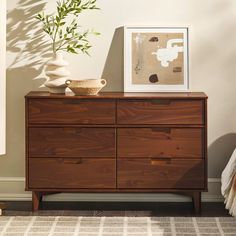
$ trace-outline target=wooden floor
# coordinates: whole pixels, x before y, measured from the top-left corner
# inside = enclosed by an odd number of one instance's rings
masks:
[[[132,202],[43,202],[40,207],[40,210],[36,212],[31,213],[31,202],[6,202],[7,206],[7,209],[3,211],[3,215],[55,215],[62,216],[60,215],[77,216],[186,216],[184,217],[191,216],[218,217],[223,216],[230,216],[225,208],[223,203],[202,203],[202,209],[201,214],[197,215],[194,212],[193,207],[191,203],[186,203],[180,202],[176,203],[170,202],[172,203],[154,202],[156,203]]]

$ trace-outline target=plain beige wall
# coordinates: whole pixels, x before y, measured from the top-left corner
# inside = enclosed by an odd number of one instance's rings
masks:
[[[81,24],[95,29],[102,34],[98,37],[92,37],[92,43],[91,58],[84,55],[66,55],[66,59],[70,62],[69,68],[74,79],[87,77],[96,78],[104,77],[110,82],[105,90],[116,91],[122,91],[123,87],[123,32],[121,27],[125,25],[190,26],[190,83],[192,91],[205,91],[209,97],[209,177],[220,177],[221,172],[236,144],[236,32],[236,0],[151,0],[147,1],[135,0],[100,0],[99,5],[102,10],[85,13],[81,19]],[[45,6],[46,1],[39,0],[35,1],[27,0],[8,0],[7,49],[7,154],[0,158],[0,177],[24,177],[24,154],[25,148],[24,133],[24,95],[32,90],[39,90],[39,86],[44,82],[40,74],[44,62],[50,57],[49,48],[38,28],[39,27],[33,16]],[[54,1],[50,0],[47,6],[48,10],[53,11]]]
[[[1,2],[0,13],[0,22],[1,26],[0,35],[1,40],[0,43],[0,90],[0,139],[0,155],[1,155],[5,154],[6,150],[6,122],[6,78],[5,80],[6,72],[5,68],[6,66],[6,54],[5,56],[6,50],[5,51],[6,45],[6,1]]]

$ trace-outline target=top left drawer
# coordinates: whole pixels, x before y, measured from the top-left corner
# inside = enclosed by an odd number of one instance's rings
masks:
[[[115,101],[111,100],[84,100],[76,98],[75,99],[69,98],[71,99],[28,99],[28,123],[31,124],[115,124],[115,120],[116,108]]]

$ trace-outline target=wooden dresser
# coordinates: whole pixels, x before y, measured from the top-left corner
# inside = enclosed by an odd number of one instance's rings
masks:
[[[97,96],[75,96],[71,93],[64,95],[51,95],[46,92],[30,92],[26,97],[26,190],[33,191],[33,210],[37,210],[43,195],[52,193],[65,192],[144,192],[148,193],[161,192],[172,192],[185,194],[192,197],[196,212],[200,212],[201,198],[201,191],[207,191],[207,96],[203,93],[102,93]]]

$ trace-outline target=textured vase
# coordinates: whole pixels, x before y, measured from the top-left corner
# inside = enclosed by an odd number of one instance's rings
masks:
[[[56,53],[53,59],[47,62],[45,69],[45,73],[47,76],[48,77],[46,82],[44,84],[49,90],[50,93],[65,93],[66,86],[65,81],[69,78],[70,74],[70,73],[66,68],[67,65],[68,67],[68,62],[63,59],[63,54],[61,53]]]

